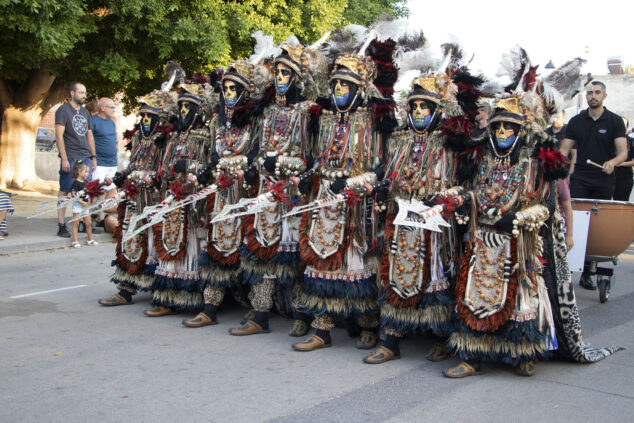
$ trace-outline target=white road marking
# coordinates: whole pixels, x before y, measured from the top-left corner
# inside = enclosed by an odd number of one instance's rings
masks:
[[[75,285],[77,286],[73,286],[61,288],[50,290],[36,292],[32,293],[13,296],[9,297],[12,299],[15,299],[27,297],[37,295],[55,292],[73,289],[84,287],[88,286],[86,285]]]

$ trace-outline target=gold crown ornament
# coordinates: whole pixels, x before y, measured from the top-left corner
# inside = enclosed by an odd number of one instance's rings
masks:
[[[249,92],[253,92],[255,90],[254,77],[254,66],[248,63],[244,60],[239,60],[232,63],[228,66],[227,71],[223,74],[222,81],[229,80],[241,85]]]
[[[421,75],[413,80],[411,84],[411,91],[407,98],[408,102],[415,100],[423,100],[432,102],[438,105],[445,99],[447,92],[446,87],[443,87],[444,80],[440,76],[432,75]]]
[[[373,81],[375,74],[374,62],[369,58],[364,56],[355,56],[349,53],[345,54],[336,58],[330,78],[331,80],[338,79],[344,80],[360,86],[365,86],[367,81]]]
[[[521,126],[527,123],[527,117],[526,115],[528,111],[526,107],[524,107],[524,102],[521,93],[515,93],[514,95],[497,98],[494,102],[494,111],[489,123],[492,124],[498,122],[508,122],[517,124]]]
[[[302,71],[305,67],[304,65],[306,61],[304,51],[303,45],[292,46],[289,44],[285,43],[280,46],[283,52],[278,56],[274,59],[274,64],[281,63],[289,67],[301,78]]]

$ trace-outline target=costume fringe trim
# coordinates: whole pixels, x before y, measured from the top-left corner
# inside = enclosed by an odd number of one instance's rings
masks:
[[[357,318],[363,315],[376,315],[379,311],[379,306],[376,299],[370,298],[351,299],[337,298],[324,298],[303,293],[300,302],[298,311],[317,316],[327,315],[332,316],[339,316],[344,318],[351,317]]]
[[[304,275],[304,281],[303,290],[306,295],[315,296],[325,298],[356,299],[360,299],[368,297],[376,299],[378,294],[378,288],[375,274],[364,274],[362,278],[350,281],[342,279],[329,279],[327,274],[321,274],[318,272],[307,271]]]
[[[380,316],[381,326],[390,328],[401,332],[418,331],[424,332],[431,330],[436,336],[448,336],[452,330],[452,317],[454,309],[453,305],[438,304],[430,305],[420,308],[395,308],[387,303],[382,303],[380,310]]]
[[[149,291],[153,288],[155,276],[143,272],[139,274],[131,275],[121,266],[117,263],[115,268],[115,272],[111,280],[115,285],[124,285],[139,291]]]
[[[161,306],[166,307],[178,312],[195,312],[201,309],[204,304],[202,292],[188,292],[180,290],[173,290],[169,289],[165,290],[154,291],[151,303],[152,306]]]
[[[230,288],[236,286],[239,282],[242,272],[239,263],[235,263],[230,265],[224,265],[212,260],[207,251],[203,251],[199,259],[199,273],[201,290],[208,286],[219,288],[228,287]]]
[[[447,342],[447,349],[454,353],[458,353],[461,359],[466,360],[470,359],[493,360],[515,365],[522,361],[529,361],[536,358],[545,359],[551,357],[548,349],[546,336],[540,332],[535,321],[531,321],[522,323],[513,321],[509,321],[495,333],[478,333],[471,330],[460,321],[450,336]]]

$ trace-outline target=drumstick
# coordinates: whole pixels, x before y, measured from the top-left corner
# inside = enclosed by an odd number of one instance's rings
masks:
[[[597,167],[603,169],[603,166],[592,161],[593,160],[588,159],[587,158],[586,163]]]

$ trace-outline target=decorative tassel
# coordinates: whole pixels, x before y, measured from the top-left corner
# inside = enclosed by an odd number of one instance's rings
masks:
[[[91,201],[91,202],[98,197],[104,194],[103,186],[102,185],[100,180],[92,180],[94,181],[87,182],[85,188],[85,190]]]

